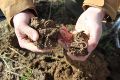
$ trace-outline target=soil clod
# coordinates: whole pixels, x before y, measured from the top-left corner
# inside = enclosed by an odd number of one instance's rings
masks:
[[[73,41],[70,45],[69,50],[68,48],[68,53],[69,53],[75,56],[84,56],[88,54],[87,48],[88,42],[88,38],[89,40],[88,36],[83,32],[85,31],[82,31],[74,35],[74,40]]]
[[[57,45],[59,30],[58,26],[57,28],[55,22],[52,20],[39,19],[38,17],[34,17],[30,19],[32,20],[31,21],[30,26],[36,30],[37,30],[39,34],[39,38],[40,37],[38,41],[34,42],[35,45],[39,48],[48,48],[55,47]]]

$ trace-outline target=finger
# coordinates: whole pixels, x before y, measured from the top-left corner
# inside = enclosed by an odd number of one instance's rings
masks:
[[[50,50],[46,49],[40,49],[36,46],[33,44],[35,43],[33,43],[29,40],[23,39],[19,39],[19,44],[21,48],[24,48],[33,52],[39,52],[43,53],[46,52],[50,52]]]
[[[22,32],[28,36],[28,37],[34,41],[38,40],[39,36],[38,32],[32,28],[27,25],[26,24],[22,30],[21,28],[21,32]]]
[[[24,48],[34,52],[39,52],[43,53],[46,52],[50,52],[50,49],[37,49],[39,48],[32,43],[34,42],[31,42],[27,37],[26,39],[26,35],[21,34],[19,31],[19,30],[16,29],[15,32],[18,39],[19,44],[21,48]]]

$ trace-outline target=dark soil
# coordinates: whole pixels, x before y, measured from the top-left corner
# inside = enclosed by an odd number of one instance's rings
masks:
[[[39,34],[39,38],[38,41],[34,42],[37,47],[42,48],[47,48],[56,47],[58,39],[59,33],[59,28],[57,27],[56,26],[55,22],[52,20],[39,19],[38,17],[35,17],[31,18],[31,21],[30,26],[36,30],[37,30],[38,34]]]
[[[88,54],[87,47],[88,42],[89,38],[84,32],[83,30],[82,32],[80,32],[74,35],[73,40],[73,41],[70,45],[69,50],[68,48],[68,53],[73,55],[76,56],[84,56]]]

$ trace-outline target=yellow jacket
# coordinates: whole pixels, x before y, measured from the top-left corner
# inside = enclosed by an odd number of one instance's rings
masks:
[[[31,10],[35,11],[34,8],[34,0],[0,0],[0,7],[6,17],[8,22],[10,23],[8,24],[13,24],[11,22],[14,15],[16,15],[18,13],[27,9],[31,9]],[[120,0],[85,0],[83,4],[83,8],[86,9],[90,6],[98,7],[103,8],[103,11],[104,9],[107,15],[108,15],[113,19],[115,19],[117,12],[118,9],[120,4]]]
[[[34,7],[33,0],[0,0],[0,7],[2,11],[6,17],[8,22],[10,23],[8,24],[12,24],[12,20],[13,16],[20,12],[25,10],[28,9],[34,10]]]
[[[110,16],[113,20],[114,20],[117,14],[117,11],[120,5],[120,0],[85,0],[83,4],[83,8],[86,9],[90,6],[99,7],[103,9],[106,13],[106,15]]]

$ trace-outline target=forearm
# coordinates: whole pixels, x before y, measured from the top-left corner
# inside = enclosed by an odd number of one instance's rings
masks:
[[[88,20],[88,18],[95,21],[99,22],[102,21],[105,15],[105,13],[103,9],[94,7],[89,7],[84,13],[85,18],[87,18]]]

